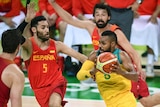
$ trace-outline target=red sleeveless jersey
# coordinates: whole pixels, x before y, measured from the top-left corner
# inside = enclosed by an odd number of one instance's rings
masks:
[[[14,62],[10,60],[5,59],[0,57],[0,66],[1,64],[0,69],[0,107],[7,107],[7,104],[9,99],[10,93],[10,88],[9,88],[2,82],[1,78],[3,70],[10,64],[13,64]]]
[[[92,43],[95,50],[98,50],[99,46],[99,42],[100,36],[98,32],[98,28],[96,27],[95,27],[93,32],[92,35]],[[112,31],[116,31],[114,30],[118,29],[120,28],[116,25],[111,25],[110,30]]]
[[[51,39],[49,40],[50,44],[46,50],[41,50],[35,42],[35,41],[33,37],[31,37],[32,45],[33,47],[32,54],[27,64],[29,65],[27,67],[28,71],[28,75],[32,89],[34,90],[35,89],[43,88],[51,85],[52,84],[57,84],[61,78],[63,78],[61,69],[57,63],[57,54],[54,40]]]
[[[14,1],[10,0],[0,0],[0,12],[9,12],[12,8],[11,9],[12,3]]]

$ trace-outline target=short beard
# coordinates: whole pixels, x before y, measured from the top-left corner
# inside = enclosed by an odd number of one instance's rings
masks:
[[[110,48],[104,51],[105,52],[111,52],[111,46]]]
[[[43,38],[37,37],[40,39],[41,39],[42,42],[48,41],[50,39],[48,38]]]
[[[105,22],[107,23],[101,24],[96,23],[96,26],[99,28],[105,28],[107,26],[108,22],[109,21]]]
[[[37,33],[37,37],[43,42],[50,40],[48,39],[50,38],[46,38],[39,36],[41,34]]]

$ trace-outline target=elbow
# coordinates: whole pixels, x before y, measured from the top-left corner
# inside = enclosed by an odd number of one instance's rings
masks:
[[[76,76],[78,80],[83,81],[81,80],[85,80],[91,77],[91,75],[83,73],[80,71],[79,71]]]

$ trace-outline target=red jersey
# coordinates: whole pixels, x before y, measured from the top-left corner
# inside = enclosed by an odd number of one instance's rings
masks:
[[[114,8],[127,8],[128,6],[133,4],[136,0],[105,0],[108,5]]]
[[[0,66],[1,64],[0,69],[0,107],[7,107],[7,104],[9,99],[10,93],[10,88],[9,88],[2,82],[1,78],[3,70],[10,64],[13,64],[14,62],[10,60],[5,59],[0,57]]]
[[[28,62],[28,66],[27,67],[28,71],[28,75],[32,89],[42,89],[44,88],[52,85],[55,86],[59,83],[61,79],[64,79],[63,75],[62,77],[62,72],[58,64],[57,63],[57,54],[54,40],[50,39],[50,43],[49,47],[45,50],[41,50],[36,43],[33,37],[30,38],[32,42],[33,50],[32,54]]]
[[[98,32],[98,28],[96,27],[95,27],[93,32],[92,35],[92,43],[95,50],[98,50],[99,48],[99,42],[100,36]],[[112,31],[116,31],[114,30],[118,29],[120,28],[116,25],[111,25],[110,30]]]
[[[0,12],[6,12],[8,13],[4,16],[7,17],[11,17],[16,16],[20,14],[20,11],[25,11],[25,9],[21,2],[21,0],[0,0]]]
[[[139,5],[138,11],[140,15],[152,15],[154,11],[155,11],[157,6],[159,5],[160,7],[160,0],[144,0],[140,6]],[[160,15],[159,16],[160,18]]]
[[[92,14],[93,12],[93,11],[95,4],[99,3],[101,1],[99,0],[89,0],[91,1],[87,0],[72,0],[72,7],[73,15],[77,16],[77,15],[81,13],[82,14]]]
[[[38,0],[39,11],[37,12],[37,16],[42,15],[42,11],[44,11],[45,10],[49,15],[53,15],[51,14],[56,13],[54,9],[50,3],[49,4],[48,0]],[[65,10],[71,14],[72,14],[72,0],[56,0],[57,5],[58,4]],[[58,28],[58,25],[61,20],[62,20],[59,16],[56,21],[56,28]],[[56,15],[58,16],[58,14]]]
[[[7,0],[3,1],[0,1],[0,12],[7,12],[11,10],[11,4],[12,4],[11,0]]]
[[[42,13],[42,11],[46,10],[48,14],[49,13],[50,15],[56,12],[55,11],[54,9],[48,1],[49,0],[38,0],[38,4],[40,13]],[[70,13],[72,13],[72,0],[56,0],[57,4],[58,4],[65,10]]]

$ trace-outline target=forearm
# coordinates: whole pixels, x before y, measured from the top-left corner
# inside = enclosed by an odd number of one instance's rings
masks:
[[[121,75],[130,80],[137,81],[138,81],[138,75],[136,71],[130,71],[132,72],[124,71]]]
[[[156,8],[156,10],[154,11],[152,16],[157,17],[158,17],[158,16],[160,13],[160,6],[159,4]]]
[[[69,23],[73,22],[71,21],[72,17],[72,15],[67,12],[55,2],[51,2],[51,4],[54,9],[62,19],[68,23]]]
[[[141,59],[137,52],[135,50],[135,53],[130,55],[130,56],[132,60],[134,65],[135,63],[136,67],[136,71],[140,73],[142,70],[141,64],[141,60],[139,59]]]
[[[22,98],[18,98],[20,99],[12,99],[11,102],[11,107],[22,107]]]
[[[78,19],[83,20],[88,20],[88,18],[86,18],[81,12],[79,15],[78,13],[78,17],[77,15]]]
[[[19,30],[21,34],[25,33],[24,32],[24,30],[28,24],[29,23],[24,20],[17,28],[17,30]],[[24,36],[22,35],[21,37],[21,44],[23,44],[26,40]]]
[[[61,50],[57,50],[58,54],[60,52],[68,55],[69,56],[73,57],[78,60],[82,63],[84,63],[87,59],[88,57],[86,55],[82,54],[79,52],[78,52],[75,50],[69,47],[62,42],[58,41],[59,42],[56,42],[58,48],[57,49],[59,48]]]
[[[4,17],[2,16],[0,16],[0,20],[3,21],[4,21]]]
[[[28,23],[27,21],[26,23],[25,19],[17,28],[22,34],[24,30]]]

